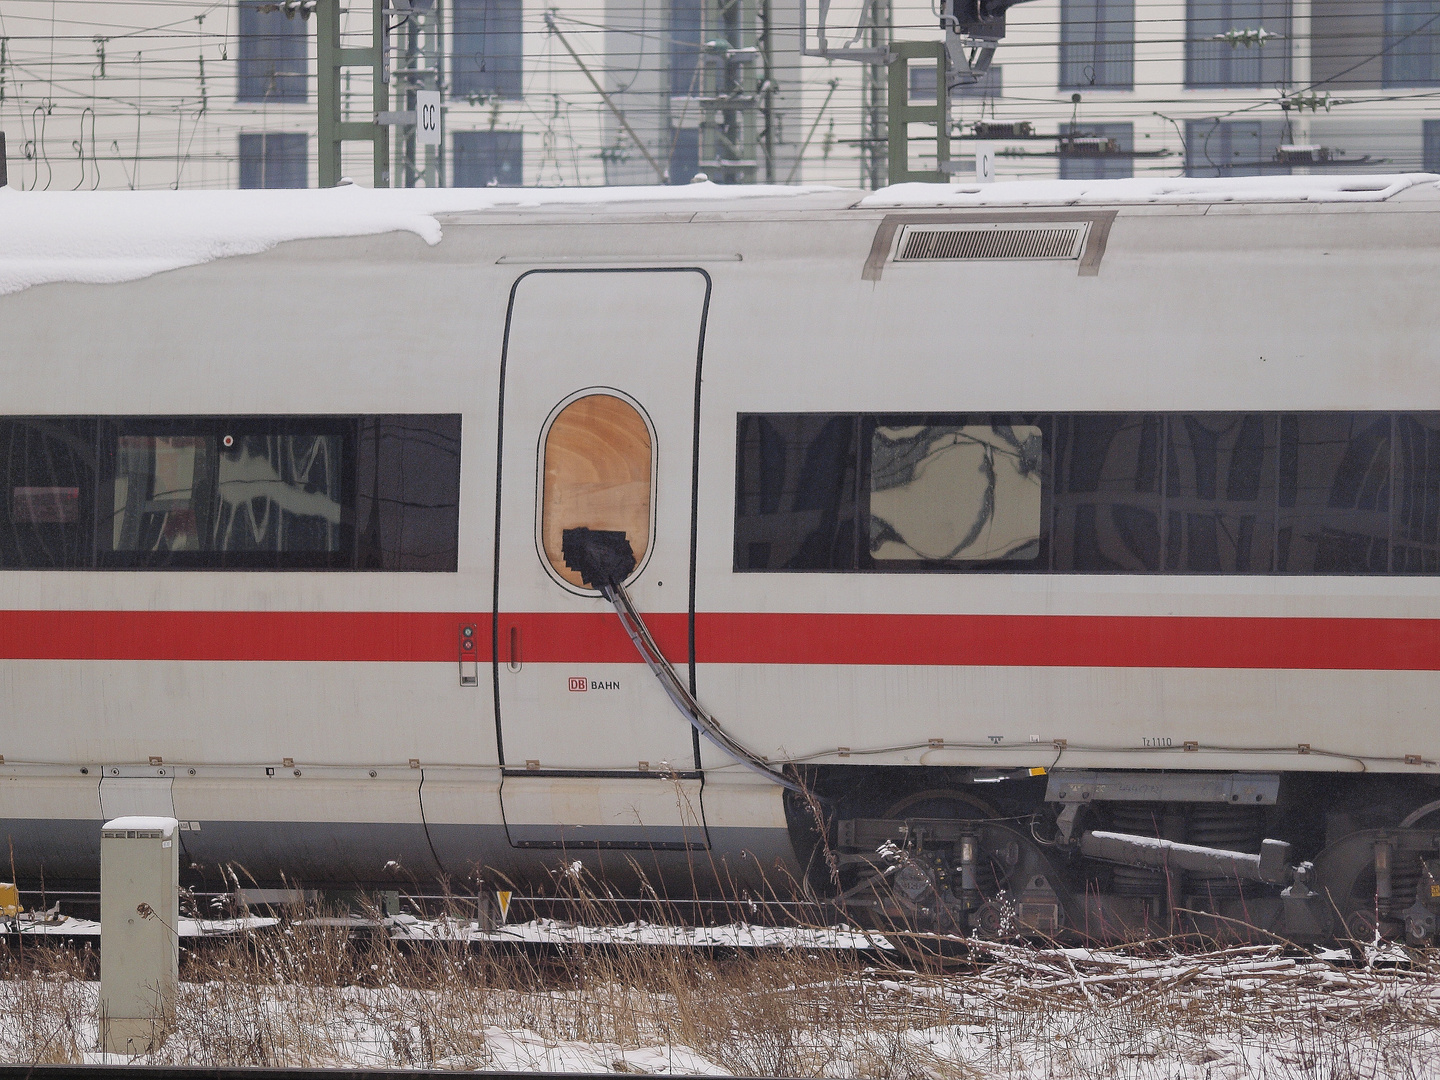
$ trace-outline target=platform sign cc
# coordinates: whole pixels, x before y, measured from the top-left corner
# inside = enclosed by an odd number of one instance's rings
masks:
[[[439,91],[429,90],[416,91],[416,132],[417,140],[420,144],[437,146],[441,143],[440,120],[441,96]]]

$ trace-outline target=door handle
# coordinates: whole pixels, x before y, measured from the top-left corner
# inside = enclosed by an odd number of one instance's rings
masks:
[[[464,686],[479,686],[478,661],[478,648],[475,635],[475,625],[465,624],[460,627],[459,642],[459,685]]]
[[[507,667],[510,672],[517,673],[521,670],[522,666],[520,631],[518,627],[512,625],[509,630],[509,657],[507,661]]]

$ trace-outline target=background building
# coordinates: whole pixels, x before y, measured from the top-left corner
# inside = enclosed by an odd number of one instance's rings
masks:
[[[870,186],[884,181],[885,81],[883,67],[799,56],[800,0],[584,0],[556,10],[520,0],[439,0],[426,15],[395,16],[391,109],[406,108],[405,89],[439,85],[445,96],[443,148],[429,154],[401,129],[393,137],[392,184],[507,185],[687,182],[698,170],[721,182],[800,181]],[[984,82],[958,91],[952,104],[955,131],[966,135],[981,121],[999,146],[999,177],[1273,174],[1300,171],[1440,170],[1440,0],[1036,0],[1010,10],[1008,36]],[[25,188],[293,187],[317,184],[317,51],[309,0],[0,0],[0,130],[5,131],[11,186]],[[827,30],[831,44],[939,39],[930,1],[833,0]],[[341,82],[343,119],[368,122],[374,115],[370,74],[352,68]],[[367,43],[371,13],[357,0],[343,18],[344,44]],[[343,170],[361,183],[371,182],[370,150],[347,143]],[[912,101],[934,100],[935,71],[916,66],[908,82]],[[934,143],[912,143],[912,164],[922,166]],[[816,4],[811,0],[807,41],[815,45]]]

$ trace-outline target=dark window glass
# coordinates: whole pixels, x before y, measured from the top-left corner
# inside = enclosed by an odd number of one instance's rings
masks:
[[[1440,0],[1384,0],[1384,28],[1383,85],[1387,87],[1426,86],[1440,85]]]
[[[460,415],[387,415],[354,417],[128,417],[0,418],[0,568],[227,569],[343,569],[454,572],[458,563]]]
[[[699,66],[702,44],[702,0],[671,0],[670,6],[669,63],[671,96],[698,97],[704,89],[701,84],[702,76]]]
[[[457,132],[452,136],[453,156],[453,180],[456,187],[522,186],[523,182],[523,133],[518,131],[482,131],[478,132]]]
[[[243,133],[238,136],[239,184],[240,189],[298,189],[308,187],[308,135],[304,133]]]
[[[1398,573],[1429,574],[1440,572],[1440,418],[1433,414],[1401,414],[1395,420],[1395,457],[1396,510],[1392,536],[1391,570]]]
[[[1104,123],[1100,124],[1061,124],[1062,138],[1059,143],[1060,163],[1060,178],[1065,179],[1099,179],[1132,177],[1133,170],[1134,131],[1132,123]]]
[[[1425,120],[1423,124],[1423,166],[1425,172],[1440,173],[1440,120]]]
[[[1290,68],[1290,8],[1288,0],[1187,0],[1186,85],[1192,87],[1267,87],[1288,81]],[[1260,35],[1261,30],[1267,35],[1262,42]]]
[[[698,128],[672,128],[673,140],[668,172],[670,183],[674,185],[688,184],[699,170],[700,133]]]
[[[1389,414],[1296,414],[1280,416],[1277,563],[1280,571],[1294,573],[1371,573],[1387,571],[1390,524],[1391,420]]]
[[[1276,494],[1276,420],[1270,415],[1240,413],[1203,413],[1166,416],[1165,509],[1165,569],[1190,572],[1269,573],[1273,565]]]
[[[850,415],[804,414],[773,414],[739,417],[735,568],[746,570],[848,570],[856,567],[858,555],[856,526],[858,418]]]
[[[735,569],[951,570],[1047,571],[1061,573],[1440,574],[1440,413],[1201,413],[886,416],[781,414],[740,416]],[[852,523],[862,522],[858,544]]]
[[[521,0],[453,0],[452,61],[451,95],[455,97],[497,97],[517,99],[523,97],[523,36]]]
[[[359,423],[359,443],[357,497],[358,565],[361,569],[453,571],[457,565],[459,498],[460,422],[459,415],[362,417]]]
[[[1132,89],[1134,80],[1134,47],[1135,33],[1134,0],[1061,0],[1060,88]]]
[[[1381,87],[1384,68],[1384,0],[1321,0],[1312,3],[1310,11],[1310,80],[1318,89],[1333,94],[1354,89]]]
[[[108,423],[101,439],[102,476],[96,541],[102,565],[149,567],[335,567],[352,565],[354,546],[353,426],[344,420],[236,418],[125,420]]]
[[[95,421],[87,419],[35,418],[0,420],[0,467],[3,471],[0,540],[0,566],[8,568],[68,568],[88,566],[91,562],[95,487]]]
[[[265,10],[276,6],[261,0],[241,0],[238,10],[238,47],[237,102],[288,102],[303,103],[308,101],[308,22],[293,11]]]
[[[1098,414],[1058,418],[1055,427],[1053,569],[1064,572],[1152,572],[1160,569],[1161,478],[1160,473],[1161,416],[1150,414]]]
[[[1284,123],[1261,121],[1236,121],[1186,120],[1186,172],[1189,177],[1204,177],[1289,174],[1289,166],[1277,163],[1275,159],[1279,148],[1286,140]]]

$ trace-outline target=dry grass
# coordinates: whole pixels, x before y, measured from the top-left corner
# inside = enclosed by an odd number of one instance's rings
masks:
[[[1440,1076],[1440,960],[1418,953],[1407,968],[1330,964],[1275,946],[1198,950],[1157,943],[1111,951],[1062,950],[1020,945],[990,945],[982,961],[945,972],[915,972],[842,953],[796,949],[722,955],[680,950],[568,946],[547,953],[458,943],[403,947],[385,937],[357,942],[341,929],[299,921],[185,954],[174,1036],[148,1061],[195,1065],[350,1065],[441,1068],[534,1067],[627,1071],[712,1069],[757,1076],[1142,1078],[1303,1077],[1312,1080]],[[0,1060],[18,1063],[94,1060],[95,962],[85,948],[11,950],[0,973]],[[592,922],[605,918],[608,906],[589,897],[577,900],[573,916]]]

